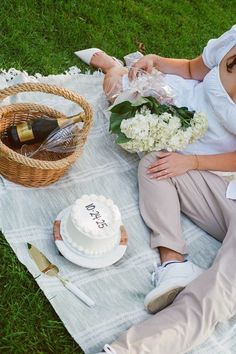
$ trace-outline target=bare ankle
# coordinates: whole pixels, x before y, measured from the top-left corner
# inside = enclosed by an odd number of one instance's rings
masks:
[[[161,260],[161,263],[168,262],[166,261],[176,260],[181,262],[184,261],[184,258],[182,254],[168,248],[164,247],[159,247],[159,251]]]
[[[120,67],[120,64],[111,57],[104,52],[97,52],[92,56],[90,64],[94,67],[100,69],[101,69],[104,74],[108,73],[111,69]]]

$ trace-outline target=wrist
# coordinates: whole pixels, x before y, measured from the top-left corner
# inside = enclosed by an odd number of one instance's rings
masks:
[[[192,168],[190,169],[194,170],[198,170],[199,168],[199,160],[198,155],[191,155],[192,161]]]
[[[199,166],[199,162],[197,156],[198,155],[185,155],[185,156],[187,160],[188,171],[191,170],[197,170]]]
[[[161,57],[155,54],[153,54],[153,66],[158,69],[160,65],[159,64],[160,58]]]

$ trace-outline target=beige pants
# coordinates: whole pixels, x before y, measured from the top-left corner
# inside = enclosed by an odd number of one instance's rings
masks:
[[[218,176],[206,171],[191,171],[181,176],[166,180],[159,181],[150,179],[146,172],[147,167],[156,159],[156,153],[150,153],[141,160],[139,167],[139,179],[140,209],[145,222],[152,229],[151,243],[152,247],[164,246],[182,253],[186,252],[186,245],[181,231],[180,220],[180,210],[199,226],[218,240],[223,242],[212,266],[183,290],[177,297],[171,305],[147,320],[131,327],[128,331],[121,335],[112,345],[118,354],[177,354],[184,353],[202,342],[211,335],[217,323],[227,319],[236,313],[236,202],[225,198],[227,183]]]

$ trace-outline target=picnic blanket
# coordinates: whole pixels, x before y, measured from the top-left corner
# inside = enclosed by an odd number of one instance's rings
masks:
[[[102,74],[81,74],[78,68],[72,67],[64,75],[51,75],[44,77],[38,74],[30,76],[25,72],[20,72],[13,69],[0,73],[0,88],[24,82],[35,82],[53,84],[70,89],[84,96],[94,108],[94,122],[82,156],[58,182],[47,187],[37,188],[27,188],[10,182],[0,176],[0,227],[9,244],[19,259],[31,273],[69,332],[86,354],[92,354],[101,349],[105,343],[110,343],[133,324],[146,319],[150,316],[144,309],[143,302],[145,296],[152,288],[150,277],[153,261],[157,260],[157,253],[150,249],[149,242],[150,231],[145,225],[139,212],[138,201],[137,168],[139,160],[137,154],[129,154],[114,144],[114,139],[108,132],[108,122],[106,113],[107,103],[102,91]],[[122,219],[129,236],[128,248],[123,258],[115,264],[104,269],[95,270],[82,268],[71,263],[59,254],[52,237],[52,224],[59,212],[84,194],[102,194],[114,201],[121,211]],[[182,219],[183,229],[189,248],[189,258],[206,269],[211,265],[220,244],[183,216]],[[35,245],[55,264],[60,268],[61,275],[73,282],[96,302],[96,308],[90,308],[84,304],[64,287],[57,278],[49,277],[40,274],[27,252],[27,242]],[[218,325],[213,335],[203,344],[190,353],[236,353],[236,316],[227,321]],[[71,115],[79,111],[75,104],[57,96],[39,93],[22,93],[4,100],[3,104],[26,102],[32,102],[45,104]]]

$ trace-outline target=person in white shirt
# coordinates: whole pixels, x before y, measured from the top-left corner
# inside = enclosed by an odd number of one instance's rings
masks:
[[[151,152],[141,159],[138,170],[140,202],[140,211],[145,222],[151,230],[151,247],[159,250],[161,263],[157,265],[153,274],[154,288],[145,298],[145,308],[155,315],[146,321],[133,326],[119,337],[110,347],[119,354],[138,354],[143,353],[174,354],[184,353],[205,340],[213,331],[218,322],[228,319],[236,313],[236,255],[236,181],[232,181],[236,170],[236,24],[231,29],[218,38],[210,40],[200,56],[192,60],[164,58],[154,54],[147,55],[138,60],[129,71],[113,58],[98,50],[90,51],[89,63],[102,69],[105,74],[104,90],[111,102],[123,89],[124,77],[134,79],[140,69],[151,73],[153,67],[165,74],[166,83],[172,87],[175,93],[175,105],[186,106],[191,110],[202,111],[207,115],[209,127],[205,135],[180,153],[170,152]],[[186,259],[187,249],[180,225],[180,212],[184,212],[194,223],[223,243],[211,267],[205,270]],[[222,176],[218,175],[213,171],[222,171]],[[225,171],[231,181],[223,176]],[[81,59],[86,52],[80,51]]]

